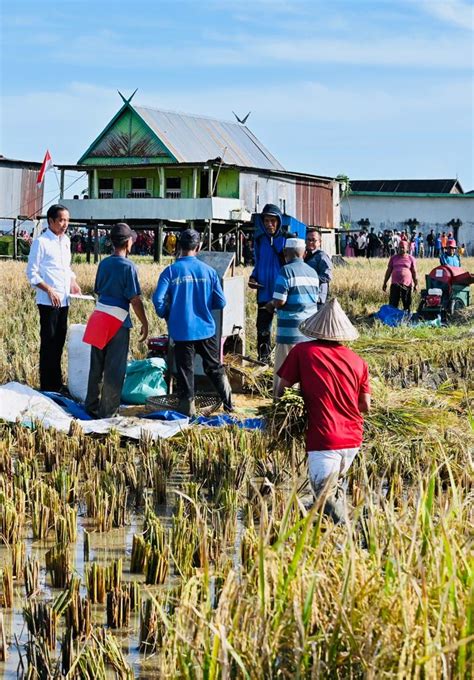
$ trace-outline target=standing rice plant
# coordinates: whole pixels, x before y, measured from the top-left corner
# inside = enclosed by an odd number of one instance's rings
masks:
[[[130,611],[131,607],[130,602],[130,594],[127,587],[121,586],[122,587],[115,588],[108,592],[106,598],[106,605],[107,623],[108,627],[114,629],[121,628],[124,626],[128,626],[130,617]]]
[[[0,475],[10,478],[12,477],[14,469],[12,454],[12,449],[11,442],[9,436],[9,430],[5,430],[1,429],[0,432]]]
[[[0,496],[0,538],[1,542],[11,545],[16,544],[20,540],[24,524],[24,515],[21,511],[22,508],[18,508],[18,503],[15,503],[3,493]],[[24,509],[24,501],[23,503],[23,511]]]
[[[54,516],[54,526],[56,542],[62,544],[75,543],[77,539],[77,510],[65,504],[62,514]]]
[[[3,607],[10,609],[13,607],[14,596],[13,581],[13,571],[11,565],[5,565],[1,572],[2,596],[0,602]]]
[[[12,571],[14,579],[20,579],[23,573],[26,557],[26,541],[20,541],[10,546],[9,550],[11,557]]]
[[[51,510],[46,505],[45,506],[41,500],[39,503],[35,502],[33,503],[31,511],[32,517],[32,528],[33,538],[38,539],[42,539],[46,538],[52,525]]]
[[[147,558],[145,577],[145,583],[151,585],[156,585],[165,583],[168,575],[170,554],[169,548],[166,544],[162,549],[152,547]]]
[[[20,667],[24,674],[25,680],[49,680],[59,677],[59,669],[56,659],[52,656],[50,648],[46,640],[42,637],[29,637],[25,645],[25,649],[26,665],[23,661],[23,659],[20,655]]]
[[[54,650],[56,645],[57,619],[57,614],[51,606],[45,603],[33,600],[29,600],[23,610],[23,616],[29,633],[32,639],[37,639],[39,638],[44,640],[50,650]]]
[[[98,603],[105,604],[107,591],[120,587],[122,582],[122,559],[112,561],[108,566],[99,565],[95,562],[87,565],[85,571],[85,583],[88,596],[92,604]]]
[[[91,603],[90,599],[81,597],[80,592],[81,579],[77,577],[73,577],[69,588],[67,606],[65,610],[65,618],[67,633],[74,639],[88,638],[92,630],[92,616]]]
[[[50,575],[52,588],[65,588],[69,583],[71,575],[71,559],[68,547],[67,545],[57,545],[46,552],[46,568]]]
[[[79,466],[77,461],[73,459],[69,465],[64,465],[56,469],[52,474],[52,481],[55,489],[58,493],[63,504],[67,504],[74,503],[77,498],[77,493],[79,486]]]
[[[27,598],[35,596],[39,591],[39,581],[40,565],[38,559],[29,558],[26,562],[23,570],[24,576],[24,581],[26,596]]]
[[[13,484],[14,488],[22,491],[25,495],[25,497],[29,499],[32,493],[32,486],[38,479],[40,475],[39,474],[38,460],[36,458],[24,460],[20,458],[16,458],[14,465]]]

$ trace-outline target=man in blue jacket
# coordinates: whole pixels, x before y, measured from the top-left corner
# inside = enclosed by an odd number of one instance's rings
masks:
[[[231,389],[224,368],[219,359],[219,351],[216,336],[216,328],[212,310],[224,308],[226,302],[217,272],[212,268],[196,258],[200,245],[200,237],[198,232],[189,228],[181,233],[179,240],[181,255],[175,262],[164,269],[160,276],[153,297],[153,303],[159,317],[167,321],[169,334],[174,343],[174,351],[177,379],[178,410],[188,416],[195,416],[194,387],[194,363],[196,351],[201,357],[205,373],[211,381],[222,400],[225,410],[233,411]]]
[[[265,305],[272,300],[276,280],[281,268],[285,263],[283,251],[285,246],[286,238],[282,233],[282,214],[278,207],[272,204],[266,204],[262,212],[262,225],[256,229],[254,249],[255,266],[249,279],[249,287],[257,290],[257,345],[258,359],[266,363],[269,359],[271,351],[271,331],[274,314]]]

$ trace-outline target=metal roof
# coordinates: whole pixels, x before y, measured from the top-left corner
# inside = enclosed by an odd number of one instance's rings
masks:
[[[351,191],[350,198],[361,196],[378,198],[389,197],[406,197],[410,198],[423,197],[454,199],[458,200],[465,199],[470,199],[474,198],[474,192],[462,193],[444,193],[422,192],[404,192],[394,191],[390,192],[378,191]]]
[[[5,166],[12,166],[30,168],[35,169],[39,169],[43,163],[40,161],[28,161],[17,159],[8,158],[0,154],[0,165]]]
[[[274,170],[284,170],[283,166],[276,159],[253,134],[246,126],[236,123],[222,121],[206,117],[161,110],[138,106],[133,106],[134,109],[176,158],[178,162],[205,162],[211,159],[222,158],[225,164],[233,164],[245,167],[250,167]]]
[[[463,193],[462,187],[457,179],[399,179],[397,180],[351,180],[350,184],[352,192],[372,192],[395,193],[421,193],[444,194]]]

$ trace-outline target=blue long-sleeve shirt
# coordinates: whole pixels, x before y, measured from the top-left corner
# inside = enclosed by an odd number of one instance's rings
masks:
[[[216,329],[212,311],[224,308],[226,302],[220,281],[216,271],[193,256],[186,256],[179,259],[174,263],[164,269],[159,278],[156,290],[153,295],[153,303],[158,316],[166,320],[170,337],[176,341],[190,341],[207,339],[215,334]]]

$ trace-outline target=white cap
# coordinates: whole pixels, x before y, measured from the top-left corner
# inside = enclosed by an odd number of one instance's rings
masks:
[[[297,238],[288,238],[285,243],[285,248],[305,249],[306,245],[305,241],[303,239]]]

